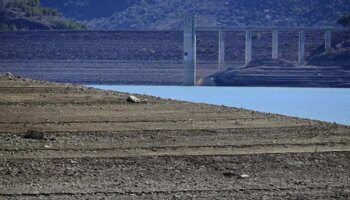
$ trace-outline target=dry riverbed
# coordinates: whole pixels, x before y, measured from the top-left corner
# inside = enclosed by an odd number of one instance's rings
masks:
[[[1,77],[0,82],[0,199],[235,199],[350,199],[350,128],[345,126],[232,108],[174,101],[139,95],[140,103],[130,103],[126,101],[129,94],[105,91],[67,84],[58,84],[29,80],[13,77]]]

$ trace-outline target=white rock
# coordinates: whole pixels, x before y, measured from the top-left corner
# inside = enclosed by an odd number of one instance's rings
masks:
[[[240,177],[243,178],[249,178],[249,175],[245,174],[241,174]]]
[[[128,102],[136,103],[140,103],[141,102],[140,99],[134,96],[129,96],[127,99]]]
[[[13,74],[9,72],[7,72],[5,76],[7,78],[10,80],[14,79],[15,78]]]

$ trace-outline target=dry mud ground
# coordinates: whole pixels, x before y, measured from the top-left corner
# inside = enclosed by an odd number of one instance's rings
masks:
[[[65,84],[59,84],[19,79],[0,78],[0,199],[170,199],[350,199],[350,127],[232,108],[167,100],[146,96],[138,96],[142,103],[134,104],[126,102],[127,94],[103,91]],[[44,133],[35,135],[28,134],[29,130]],[[244,173],[250,177],[241,177]]]

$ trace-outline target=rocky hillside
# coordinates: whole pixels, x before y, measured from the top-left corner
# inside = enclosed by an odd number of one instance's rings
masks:
[[[196,13],[199,17],[199,23],[203,25],[219,25],[242,26],[254,25],[259,26],[336,26],[336,21],[350,10],[350,0],[263,0],[218,0],[214,1],[210,0],[178,0],[174,1],[156,0],[82,0],[75,1],[67,0],[58,1],[52,0],[43,0],[43,5],[53,7],[58,9],[67,17],[85,21],[94,29],[175,29],[181,27],[182,17],[183,13],[189,12]]]
[[[242,68],[231,68],[223,72],[219,72],[204,79],[199,80],[197,84],[204,86],[243,86],[276,87],[335,87],[350,88],[350,71],[342,67],[330,66],[294,66],[290,63],[282,60],[260,60],[258,61],[254,61],[250,66]]]
[[[111,16],[117,12],[121,12],[125,10],[134,4],[137,0],[73,0],[75,1],[69,0],[42,0],[42,5],[46,7],[56,8],[63,13],[66,18],[72,18],[83,21],[86,21],[94,19],[107,17]]]
[[[52,8],[45,8],[41,6],[40,0],[0,0],[0,30],[40,30],[63,29],[86,29],[86,25],[79,23],[77,23],[72,20],[68,20],[63,18],[57,10]]]
[[[340,66],[346,69],[350,70],[350,33],[349,33],[342,39],[338,39],[332,46],[332,48],[326,50],[322,47],[320,47],[313,52],[310,57],[310,61],[309,61],[308,65],[321,66]]]

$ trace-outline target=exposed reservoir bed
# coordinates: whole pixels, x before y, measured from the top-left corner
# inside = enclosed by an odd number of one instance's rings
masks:
[[[142,95],[136,95],[142,102],[138,104],[127,103],[128,94],[94,89],[68,84],[59,84],[20,79],[0,78],[0,199],[168,199],[301,199],[349,199],[350,195],[350,127],[340,125],[258,112],[242,109],[169,100]]]

